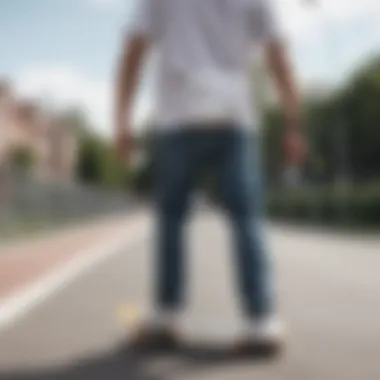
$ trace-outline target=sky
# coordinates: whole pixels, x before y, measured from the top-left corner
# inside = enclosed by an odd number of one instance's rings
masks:
[[[11,80],[19,96],[40,98],[52,108],[65,108],[73,105],[83,108],[93,124],[101,133],[107,134],[111,133],[112,84],[124,26],[128,24],[136,0],[0,0],[0,76]],[[273,0],[290,47],[290,53],[296,69],[297,76],[302,86],[307,87],[321,83],[325,84],[334,83],[344,79],[365,58],[380,51],[380,0]],[[149,91],[145,89],[137,102],[136,121],[141,121],[149,113],[150,101]]]

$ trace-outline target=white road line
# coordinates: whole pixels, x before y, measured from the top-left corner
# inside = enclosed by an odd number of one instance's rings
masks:
[[[60,265],[48,275],[28,286],[15,295],[7,299],[0,303],[0,331],[8,327],[33,308],[45,301],[50,297],[68,285],[77,278],[93,267],[99,264],[114,255],[125,250],[142,236],[143,228],[138,231],[129,231],[128,237],[118,238],[84,252],[81,252],[77,255],[65,265]],[[140,220],[136,223],[141,226]]]

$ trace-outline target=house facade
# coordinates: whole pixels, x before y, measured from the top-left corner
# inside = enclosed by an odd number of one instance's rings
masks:
[[[70,120],[64,115],[54,115],[45,110],[33,101],[16,98],[9,84],[5,82],[0,82],[0,166],[13,166],[19,157],[20,152],[27,152],[30,157],[30,168],[34,175],[47,179],[51,179],[69,181],[74,180],[75,172],[77,144],[75,133],[70,124]]]

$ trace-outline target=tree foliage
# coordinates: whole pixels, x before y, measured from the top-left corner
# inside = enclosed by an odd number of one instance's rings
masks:
[[[10,163],[11,161],[11,166],[15,168],[16,169],[23,171],[28,171],[32,169],[35,163],[36,159],[35,155],[33,151],[33,150],[26,146],[21,146],[16,148],[11,152]]]
[[[304,105],[305,124],[311,147],[310,161],[307,168],[307,173],[314,181],[327,183],[332,181],[343,170],[347,170],[351,179],[355,182],[371,181],[380,178],[380,59],[377,59],[357,71],[347,82],[343,87],[323,98],[308,99]],[[267,175],[272,182],[280,177],[281,163],[281,152],[279,143],[280,139],[282,123],[281,115],[279,109],[271,109],[266,112],[264,131],[264,149]]]

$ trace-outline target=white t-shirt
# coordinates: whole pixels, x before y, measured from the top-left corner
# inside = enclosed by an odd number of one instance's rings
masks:
[[[269,0],[137,0],[136,12],[128,29],[131,36],[142,35],[147,37],[152,41],[157,53],[155,108],[155,121],[163,128],[171,128],[192,123],[209,121],[230,120],[244,126],[253,126],[257,124],[253,101],[250,65],[253,49],[268,41],[279,38],[279,28]]]

